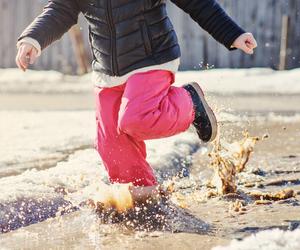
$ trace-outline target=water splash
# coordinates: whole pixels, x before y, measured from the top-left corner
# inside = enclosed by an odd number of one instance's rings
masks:
[[[236,181],[237,177],[237,173],[243,172],[249,160],[250,156],[254,149],[255,144],[259,139],[256,137],[252,137],[246,132],[243,139],[239,141],[232,143],[231,144],[219,138],[216,140],[212,151],[209,155],[211,158],[211,165],[214,170],[214,175],[209,185],[216,188],[218,194],[222,195],[230,193],[237,193],[237,186]]]

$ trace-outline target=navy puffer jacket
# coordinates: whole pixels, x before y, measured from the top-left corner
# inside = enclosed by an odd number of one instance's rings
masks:
[[[164,0],[49,0],[42,14],[38,16],[22,34],[18,40],[28,36],[37,40],[43,49],[59,38],[73,25],[77,23],[79,13],[82,12],[89,24],[89,34],[91,47],[93,54],[93,70],[102,73],[112,76],[121,76],[133,70],[144,67],[153,65],[162,64],[180,57],[180,50],[175,32],[166,11],[166,5]],[[189,14],[201,27],[207,31],[218,41],[223,44],[229,49],[236,38],[244,32],[223,10],[215,0],[172,0],[176,5]]]

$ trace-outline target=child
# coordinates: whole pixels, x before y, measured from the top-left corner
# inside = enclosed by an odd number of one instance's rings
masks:
[[[145,140],[161,138],[171,136],[187,130],[189,126],[193,124],[201,140],[207,142],[214,140],[217,132],[217,122],[213,112],[206,101],[200,86],[196,82],[187,84],[182,87],[172,87],[179,64],[180,50],[175,32],[166,12],[165,0],[139,0],[135,1],[115,0],[49,0],[42,14],[37,17],[25,30],[19,38],[17,43],[18,51],[16,62],[19,68],[24,71],[28,68],[28,64],[33,64],[44,49],[56,40],[60,39],[77,21],[79,13],[83,13],[89,25],[89,34],[90,44],[93,55],[93,79],[95,84],[97,133],[97,140],[96,147],[102,159],[112,183],[132,183],[135,187],[132,192],[135,198],[147,197],[156,191],[157,182],[152,170],[146,160],[146,153]],[[170,0],[190,15],[199,25],[230,50],[238,48],[251,55],[257,44],[251,33],[247,33],[234,22],[224,11],[215,0]]]

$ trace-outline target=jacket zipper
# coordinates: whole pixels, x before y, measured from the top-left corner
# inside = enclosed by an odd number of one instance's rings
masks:
[[[112,64],[111,62],[112,72],[114,76],[118,74],[117,64],[115,56],[116,50],[116,45],[115,32],[114,23],[113,25],[112,11],[111,0],[107,0],[107,7],[108,21],[108,25],[110,30],[111,38],[111,56]]]

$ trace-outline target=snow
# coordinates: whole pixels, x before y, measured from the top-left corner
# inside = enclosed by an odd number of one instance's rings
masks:
[[[207,91],[216,93],[227,94],[239,93],[240,94],[300,94],[300,69],[296,69],[288,71],[275,71],[271,69],[263,68],[252,68],[250,69],[217,69],[202,71],[194,71],[180,72],[177,76],[177,81],[180,82],[198,81]]]
[[[269,230],[260,232],[252,235],[246,238],[241,241],[233,240],[229,246],[221,247],[221,246],[213,248],[212,250],[293,250],[300,249],[300,229],[293,231],[284,231],[277,229],[273,230]]]
[[[67,162],[58,163],[56,167],[41,171],[34,170],[29,170],[17,176],[6,177],[0,179],[0,185],[5,191],[0,193],[0,201],[1,203],[15,200],[26,197],[43,198],[50,198],[55,196],[54,188],[61,186],[72,190],[78,190],[88,182],[103,179],[102,175],[104,174],[103,167],[96,152],[90,148],[71,155]]]
[[[0,172],[6,170],[9,165],[21,164],[25,162],[48,157],[57,157],[61,155],[60,151],[71,150],[75,147],[89,145],[93,144],[93,139],[95,132],[95,123],[94,112],[90,111],[75,111],[61,112],[47,111],[41,112],[9,111],[0,111],[0,161]]]
[[[64,74],[54,71],[41,71],[27,70],[26,72],[16,69],[0,69],[0,93],[75,93],[90,92],[93,86],[91,80],[90,74],[85,75],[80,77],[76,76],[62,75]]]
[[[250,117],[246,115],[237,115],[230,112],[223,111],[216,114],[219,122],[233,122],[237,124],[239,124],[252,121],[253,122],[263,123],[270,122],[291,123],[299,122],[300,120],[300,114],[296,113],[297,114],[287,115],[282,115],[271,112],[268,113],[263,115],[257,115]]]
[[[19,174],[8,177],[0,178],[0,203],[18,199],[25,196],[29,196],[38,197],[43,196],[50,197],[55,196],[54,189],[59,186],[78,191],[89,185],[93,185],[102,180],[106,180],[106,173],[99,156],[95,149],[93,149],[93,144],[95,133],[94,111],[57,111],[37,112],[29,111],[25,112],[13,111],[0,111],[0,131],[1,135],[0,146],[0,174],[6,171],[9,167],[9,163],[20,164],[30,160],[37,161],[42,158],[46,159],[54,156],[65,150],[70,150],[70,155],[68,159],[60,162],[51,168],[39,171],[33,168]],[[167,169],[177,161],[179,166],[185,158],[193,153],[198,146],[199,142],[195,133],[190,132],[186,132],[170,138],[150,141],[146,142],[148,150],[148,160],[152,166],[158,170]],[[83,149],[84,145],[89,145]]]
[[[176,84],[179,85],[192,81],[198,81],[206,91],[223,94],[231,94],[235,93],[246,94],[300,94],[300,69],[296,69],[287,71],[276,71],[266,68],[253,68],[251,69],[213,69],[202,71],[190,71],[178,72],[176,75]],[[91,73],[80,77],[63,75],[60,73],[52,71],[35,71],[29,70],[25,73],[17,69],[0,69],[0,93],[71,93],[88,92],[92,90]]]

